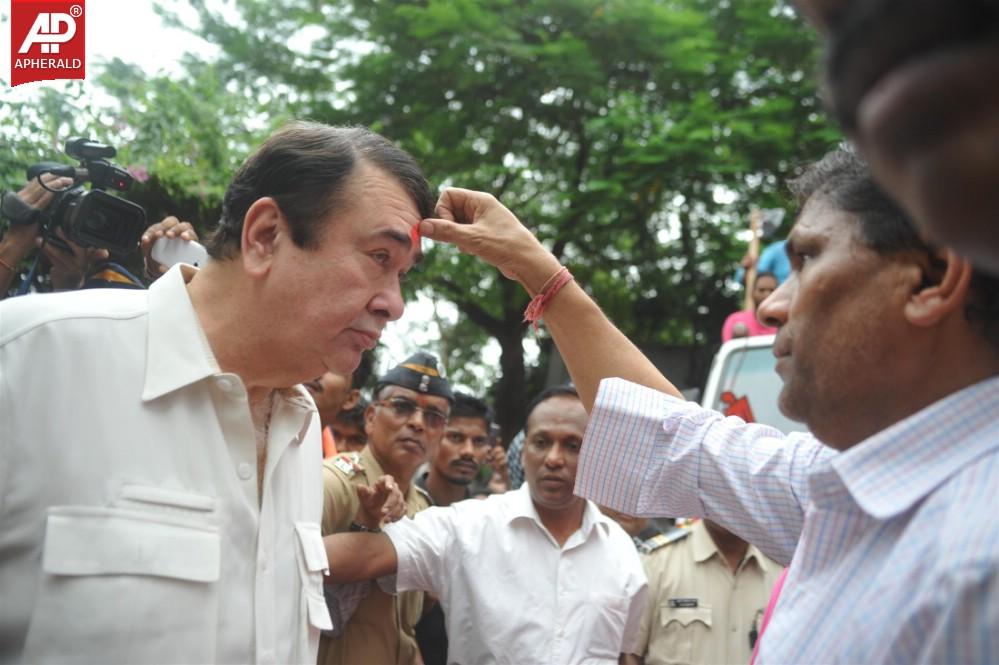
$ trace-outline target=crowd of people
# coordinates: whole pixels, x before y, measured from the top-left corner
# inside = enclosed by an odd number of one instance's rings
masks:
[[[826,77],[831,106],[853,143],[820,158],[790,184],[799,208],[785,246],[791,274],[756,303],[755,322],[774,330],[781,412],[808,425],[809,432],[788,434],[692,405],[614,326],[571,273],[491,194],[449,187],[437,200],[413,157],[373,131],[297,121],[273,133],[239,168],[226,191],[220,222],[204,240],[210,257],[203,267],[146,265],[149,289],[85,289],[80,267],[104,258],[96,248],[51,249],[41,242],[60,293],[6,298],[0,313],[0,662],[245,663],[881,662],[974,663],[999,662],[999,421],[999,163],[996,85],[999,7],[989,0],[799,0],[798,4],[827,38]],[[573,385],[552,387],[532,399],[518,445],[496,446],[485,401],[453,390],[432,351],[417,353],[378,377],[364,406],[362,357],[403,310],[400,280],[421,258],[423,237],[453,244],[521,284],[533,300],[524,318],[544,322],[569,370]],[[34,216],[51,194],[36,181],[21,189],[7,215],[26,215],[0,239],[0,274],[9,289],[18,262],[38,245]],[[169,218],[147,230],[143,249],[161,235],[194,239],[190,226]],[[643,518],[693,518],[649,533]],[[497,471],[487,487],[474,486],[485,464]]]

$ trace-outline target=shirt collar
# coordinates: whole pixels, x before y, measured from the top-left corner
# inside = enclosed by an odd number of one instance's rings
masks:
[[[507,493],[515,495],[508,517],[507,522],[510,523],[519,518],[532,520],[540,527],[545,528],[542,522],[531,497],[528,484],[526,482],[518,489]],[[584,540],[589,537],[591,530],[598,525],[605,535],[609,532],[611,521],[607,516],[602,513],[592,501],[585,500],[585,506],[579,531]]]
[[[691,527],[691,545],[695,562],[702,563],[708,560],[717,553],[719,560],[727,566],[728,564],[724,557],[711,537],[702,518]],[[758,548],[754,544],[749,544],[743,561],[755,560],[757,564],[764,573],[769,571],[770,563]]]
[[[142,395],[143,401],[150,401],[197,381],[221,372],[190,299],[186,286],[198,270],[189,266],[176,265],[150,286],[145,380]]]
[[[865,440],[854,447],[832,458],[827,469],[816,474],[816,498],[835,496],[835,488],[829,486],[837,480],[860,508],[875,519],[883,520],[903,513],[966,465],[999,447],[999,377],[993,377],[956,392]]]

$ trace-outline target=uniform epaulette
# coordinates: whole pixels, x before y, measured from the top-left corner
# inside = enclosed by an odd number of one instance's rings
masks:
[[[641,554],[648,554],[672,543],[677,542],[685,538],[691,534],[691,529],[679,528],[666,534],[658,534],[642,542],[638,549]]]
[[[352,478],[358,473],[364,471],[363,466],[360,462],[360,458],[357,452],[340,453],[332,459],[331,463],[334,468],[343,474],[348,478]]]
[[[430,506],[436,505],[434,501],[429,492],[424,489],[415,483],[413,483],[412,488],[417,492],[424,497]]]

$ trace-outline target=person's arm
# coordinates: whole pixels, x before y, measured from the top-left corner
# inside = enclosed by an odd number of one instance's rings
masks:
[[[622,653],[619,658],[619,663],[622,665],[644,665],[644,658],[640,656],[634,654],[630,654]]]
[[[395,548],[387,535],[383,533],[340,533],[323,537],[330,568],[329,580],[335,583],[345,583],[369,580],[396,573],[398,564]]]
[[[587,410],[591,409],[601,380],[608,377],[619,377],[681,398],[680,393],[637,348],[634,344],[609,321],[594,301],[573,281],[566,285],[549,304],[543,317]],[[445,191],[438,203],[437,212],[441,218],[421,221],[420,232],[427,237],[456,244],[461,251],[475,255],[498,268],[508,277],[521,283],[531,296],[535,295],[560,268],[560,263],[513,214],[489,194],[450,187]]]
[[[0,300],[6,296],[17,273],[17,268],[23,258],[36,248],[36,240],[41,226],[37,223],[11,224],[0,241]],[[26,206],[40,210],[48,206],[54,195],[41,186],[38,181],[33,179],[14,195]],[[73,179],[46,174],[41,179],[49,189],[61,190],[73,184]]]

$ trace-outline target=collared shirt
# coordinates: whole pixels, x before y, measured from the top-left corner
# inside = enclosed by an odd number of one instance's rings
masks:
[[[842,662],[979,663],[999,660],[999,454],[999,377],[960,390],[840,454],[806,434],[783,435],[772,428],[747,424],[618,379],[603,380],[584,442],[577,479],[577,493],[631,515],[690,514],[709,517],[783,563],[793,558],[786,583],[759,652],[758,663]]]
[[[749,545],[743,559],[734,573],[701,519],[690,529],[686,537],[657,548],[643,558],[649,585],[649,603],[643,619],[638,655],[644,655],[645,665],[684,663],[700,665],[747,665],[753,653],[749,634],[758,634],[768,598],[781,570],[781,566],[764,555],[753,545]]]
[[[320,629],[329,625],[321,587],[326,560],[319,529],[321,502],[319,420],[308,394],[300,386],[278,394],[270,421],[262,498],[258,496],[256,435],[241,377],[219,370],[184,285],[195,271],[177,266],[144,291],[102,289],[16,298],[0,304],[0,662],[203,663],[314,663]]]
[[[616,663],[620,653],[634,650],[647,591],[644,574],[630,537],[617,525],[600,513],[594,504],[587,502],[580,527],[561,547],[541,522],[527,488],[430,509],[384,527],[398,554],[397,589],[419,589],[437,594],[444,609],[449,639],[448,661],[471,665],[483,663],[540,664],[561,663]]]
[[[337,619],[346,619],[346,625],[334,626],[334,635],[324,635],[321,641],[318,661],[320,665],[350,665],[368,663],[382,665],[414,663],[418,655],[414,628],[422,615],[423,593],[387,594],[371,581],[347,585],[327,585],[327,595],[340,605]],[[369,445],[359,453],[344,453],[323,462],[324,487],[322,535],[348,531],[350,523],[354,520],[360,504],[356,489],[357,484],[373,485],[384,472]],[[407,515],[412,516],[432,505],[429,496],[412,483],[405,498]]]

